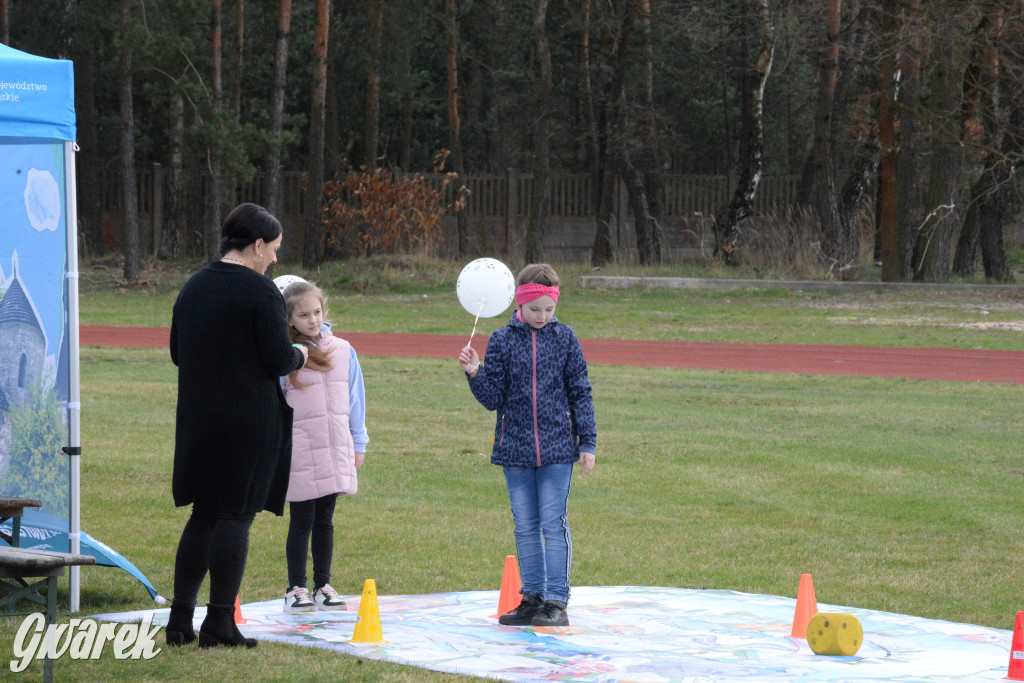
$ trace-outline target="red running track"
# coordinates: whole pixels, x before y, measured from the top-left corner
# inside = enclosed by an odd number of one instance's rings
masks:
[[[593,364],[766,372],[888,377],[931,380],[1024,383],[1024,351],[898,347],[717,343],[597,339],[582,339],[581,343],[588,362]],[[342,332],[341,336],[353,344],[362,355],[448,358],[455,359],[466,341],[466,336],[421,334],[381,334]],[[169,328],[84,326],[80,327],[80,344],[137,347],[168,347]],[[487,336],[474,339],[474,347],[486,349]]]

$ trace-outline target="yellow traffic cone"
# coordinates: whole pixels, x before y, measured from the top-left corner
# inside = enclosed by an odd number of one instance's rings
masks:
[[[373,579],[367,579],[364,584],[362,595],[353,636],[349,642],[371,644],[384,643],[382,632],[375,582]]]

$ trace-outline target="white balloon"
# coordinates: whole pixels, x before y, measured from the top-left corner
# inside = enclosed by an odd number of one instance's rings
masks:
[[[497,316],[504,312],[513,301],[515,293],[515,280],[512,273],[504,263],[492,258],[480,258],[469,263],[462,270],[457,281],[456,291],[459,301],[466,311],[473,315],[487,318]]]
[[[288,286],[297,282],[308,282],[304,279],[295,275],[283,275],[274,278],[273,282],[278,288],[282,294]]]

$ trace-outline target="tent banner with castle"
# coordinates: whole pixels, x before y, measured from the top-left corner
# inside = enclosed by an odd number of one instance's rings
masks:
[[[80,429],[78,337],[77,234],[74,162],[76,132],[72,62],[32,56],[0,44],[0,496],[42,500],[42,508],[25,510],[19,540],[21,546],[94,555],[98,564],[123,568],[142,582],[154,598],[157,592],[134,566],[113,550],[80,531],[78,466]],[[78,573],[74,567],[71,580],[72,612],[78,609]],[[10,520],[0,528],[10,534]]]

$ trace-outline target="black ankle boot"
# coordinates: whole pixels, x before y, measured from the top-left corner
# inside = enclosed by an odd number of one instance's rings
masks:
[[[219,605],[207,604],[207,615],[201,626],[199,634],[199,648],[222,646],[255,648],[257,644],[256,639],[245,638],[237,628],[234,619],[234,605]]]
[[[523,594],[520,604],[517,608],[499,617],[499,623],[503,625],[512,625],[517,626],[530,625],[535,615],[543,605],[544,601],[541,596],[533,594]]]
[[[535,615],[531,623],[534,626],[543,626],[547,627],[558,626],[569,626],[569,620],[566,611],[567,603],[554,600],[547,600],[538,611]]]
[[[188,605],[172,599],[169,618],[165,630],[166,643],[170,646],[181,646],[189,644],[196,640],[196,635],[193,626],[193,620],[195,604]]]

